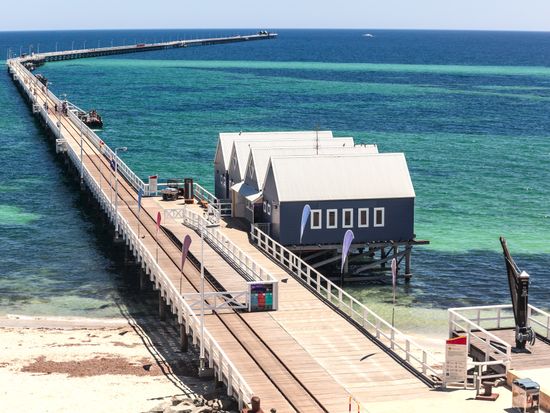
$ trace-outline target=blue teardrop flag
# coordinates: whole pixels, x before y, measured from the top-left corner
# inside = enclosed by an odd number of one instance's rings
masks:
[[[307,203],[303,208],[301,221],[300,240],[300,244],[302,243],[302,239],[305,227],[311,213],[311,209],[309,205]]]
[[[342,247],[341,272],[343,274],[344,267],[349,251],[349,250],[354,238],[354,234],[352,230],[347,230],[344,236]]]

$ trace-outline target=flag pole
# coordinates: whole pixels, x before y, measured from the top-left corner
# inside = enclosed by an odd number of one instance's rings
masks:
[[[397,272],[397,263],[396,258],[393,258],[391,262],[392,280],[393,305],[392,306],[392,327],[394,327],[395,323],[395,314],[396,294]]]
[[[161,215],[160,211],[157,212],[156,227],[156,233],[155,237],[156,245],[156,261],[158,264],[158,234],[160,226],[161,220]]]

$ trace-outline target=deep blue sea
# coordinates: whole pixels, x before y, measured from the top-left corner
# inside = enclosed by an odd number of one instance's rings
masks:
[[[397,325],[412,330],[444,325],[447,307],[510,302],[499,236],[504,235],[518,264],[532,275],[532,303],[550,309],[550,33],[435,31],[329,30],[280,30],[277,40],[171,50],[47,64],[39,70],[51,80],[53,91],[85,109],[97,108],[107,125],[100,135],[112,146],[129,146],[125,159],[142,176],[157,173],[164,177],[192,176],[210,188],[213,180],[212,164],[218,132],[237,131],[330,129],[337,136],[354,136],[357,143],[377,143],[381,151],[405,152],[417,195],[415,232],[418,238],[431,240],[431,244],[413,251],[413,283],[399,286]],[[0,313],[117,316],[117,305],[126,292],[117,259],[104,248],[104,239],[72,181],[63,172],[43,134],[5,72],[0,79]],[[256,30],[0,32],[0,59],[12,52],[42,51],[249,33]],[[391,285],[372,285],[348,288],[356,296],[385,315],[390,311]]]

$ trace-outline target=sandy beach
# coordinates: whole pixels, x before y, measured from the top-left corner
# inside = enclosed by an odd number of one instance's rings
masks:
[[[154,320],[140,320],[139,327],[135,322],[124,319],[42,318],[9,315],[0,318],[0,411],[81,412],[145,412],[176,395],[190,396],[203,395],[207,398],[215,398],[217,394],[223,395],[224,389],[216,389],[213,380],[202,380],[196,377],[195,357],[192,353],[182,354],[175,344],[168,326],[147,331],[148,323],[159,322]]]

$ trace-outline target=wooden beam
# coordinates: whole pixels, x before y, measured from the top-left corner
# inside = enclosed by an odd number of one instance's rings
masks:
[[[337,254],[337,255],[314,264],[309,264],[314,268],[318,268],[322,266],[326,265],[339,260],[341,259],[341,255]]]
[[[396,259],[406,254],[408,250],[404,250],[396,254],[390,254],[390,253],[384,258],[365,265],[358,268],[353,272],[353,274],[357,274],[365,270],[377,267],[378,266],[386,263],[395,257]]]

